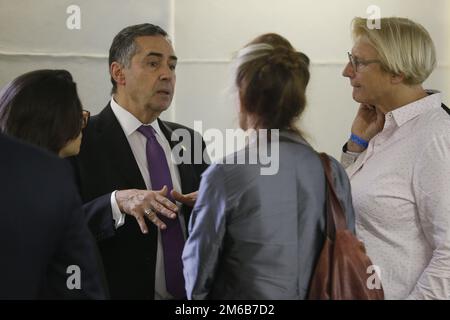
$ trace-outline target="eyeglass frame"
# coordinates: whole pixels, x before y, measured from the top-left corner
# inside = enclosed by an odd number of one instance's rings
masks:
[[[359,59],[355,57],[349,52],[347,52],[350,64],[351,65],[354,72],[358,72],[358,66],[363,65],[361,66],[366,66],[373,63],[383,63],[379,60],[375,59],[369,60],[365,60]]]
[[[90,112],[87,110],[82,110],[82,117],[81,121],[82,125],[81,128],[82,130],[86,128],[89,122],[90,116]]]

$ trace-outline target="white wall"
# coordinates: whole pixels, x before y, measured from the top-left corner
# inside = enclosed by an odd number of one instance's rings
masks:
[[[450,0],[435,0],[428,2],[421,0],[280,0],[276,1],[262,0],[95,0],[39,0],[0,0],[0,87],[23,72],[39,68],[65,68],[72,72],[78,84],[80,94],[85,107],[95,113],[101,110],[108,100],[110,88],[109,77],[107,73],[107,53],[113,37],[124,26],[147,21],[161,25],[173,36],[179,61],[176,97],[170,111],[165,114],[164,118],[192,126],[195,120],[203,120],[203,128],[233,128],[237,126],[234,103],[225,92],[230,82],[228,64],[233,53],[257,35],[267,32],[277,32],[286,37],[300,50],[306,53],[312,60],[312,77],[308,93],[308,108],[300,124],[309,137],[309,141],[318,149],[339,156],[342,143],[347,139],[351,122],[358,105],[351,100],[351,90],[346,79],[340,75],[347,60],[345,53],[351,49],[350,22],[354,16],[366,16],[366,8],[371,5],[379,5],[383,16],[394,15],[408,17],[421,23],[427,28],[435,41],[438,52],[439,66],[427,82],[426,87],[443,90],[444,100],[450,104],[450,61]],[[67,17],[66,8],[73,3],[81,7],[82,30],[68,30],[65,25]],[[54,57],[61,54],[67,57]]]
[[[346,52],[351,50],[350,23],[354,16],[366,16],[366,9],[372,4],[380,6],[383,16],[397,15],[411,18],[421,23],[428,29],[436,43],[440,64],[438,68],[427,82],[425,86],[444,90],[444,99],[450,103],[449,51],[450,43],[450,0],[434,0],[430,2],[419,0],[386,0],[382,1],[364,0],[262,0],[178,0],[175,7],[176,53],[182,58],[178,73],[177,99],[175,117],[191,125],[195,119],[203,119],[206,127],[228,128],[236,126],[235,109],[226,97],[223,89],[229,84],[227,63],[233,52],[241,47],[258,35],[267,32],[277,32],[289,39],[295,47],[308,55],[312,62],[311,73],[312,77],[308,91],[308,107],[300,125],[309,136],[309,140],[318,150],[322,150],[339,157],[342,144],[348,137],[352,120],[358,106],[352,99],[349,81],[341,76],[342,69],[348,60]]]
[[[108,51],[114,35],[126,26],[150,21],[159,25],[169,32],[173,32],[170,1],[162,0],[135,0],[129,1],[113,0],[0,0],[0,88],[20,74],[31,70],[44,68],[59,69],[63,68],[69,70],[74,77],[78,87],[80,96],[85,108],[95,114],[106,105],[111,87],[108,72]],[[66,21],[69,16],[66,12],[67,7],[74,4],[78,5],[81,10],[81,30],[69,30],[66,26]]]

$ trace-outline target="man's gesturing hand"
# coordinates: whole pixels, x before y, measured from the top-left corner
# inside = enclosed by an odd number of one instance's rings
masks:
[[[166,225],[158,218],[157,214],[161,214],[169,218],[173,219],[177,217],[178,209],[176,205],[166,198],[168,189],[165,185],[161,190],[156,191],[150,190],[139,190],[135,189],[116,191],[116,198],[120,211],[124,213],[135,217],[143,234],[148,233],[148,229],[144,218],[148,219],[160,229],[165,229]]]

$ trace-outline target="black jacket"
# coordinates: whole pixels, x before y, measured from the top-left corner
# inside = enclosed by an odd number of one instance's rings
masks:
[[[83,202],[92,204],[96,202],[96,198],[116,190],[133,189],[147,189],[125,135],[109,104],[101,112],[92,118],[88,126],[83,133],[83,139],[80,153],[74,163]],[[157,242],[157,229],[151,222],[147,221],[149,233],[145,235],[141,232],[135,218],[127,215],[125,219],[125,224],[116,230],[105,228],[98,228],[103,234],[98,236],[100,249],[110,293],[112,299],[153,299],[154,295]],[[182,193],[189,193],[198,190],[201,174],[207,167],[206,163],[196,164],[184,164],[178,165],[181,183]],[[181,128],[188,130],[192,143],[195,139],[204,151],[205,146],[200,135],[195,134],[193,130],[178,124],[158,120],[160,127],[173,149],[177,142],[171,142],[171,135],[174,130]],[[112,215],[97,217],[97,225],[113,225]],[[188,224],[191,208],[183,206],[181,210]],[[190,153],[192,161],[194,160],[194,150],[187,144],[184,152]],[[103,200],[104,205],[110,207],[109,201]]]
[[[87,227],[85,217],[82,211],[81,202],[68,165],[63,161],[41,150],[6,137],[0,134],[0,253],[0,299],[82,299],[86,298],[99,299],[106,298],[102,288],[95,243]],[[69,289],[67,284],[76,284],[75,276],[77,272],[69,266],[79,267],[80,289]]]

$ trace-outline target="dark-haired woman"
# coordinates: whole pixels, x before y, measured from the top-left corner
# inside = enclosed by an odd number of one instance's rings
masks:
[[[271,160],[279,162],[278,170],[265,176],[263,162],[254,164],[213,164],[203,174],[198,198],[191,216],[189,236],[183,253],[184,271],[188,299],[302,299],[306,297],[315,264],[324,242],[325,226],[325,181],[323,167],[317,154],[304,139],[295,124],[305,108],[305,92],[309,79],[309,60],[305,55],[294,50],[287,40],[275,34],[260,36],[238,52],[236,63],[235,82],[240,99],[240,127],[245,130],[264,133],[268,129],[272,134],[266,137],[254,134],[247,147],[233,155],[230,159],[251,159],[244,154],[260,153],[266,140],[269,148],[276,151]],[[337,192],[347,214],[348,227],[354,231],[354,219],[349,182],[346,173],[336,160],[331,159]]]
[[[89,112],[83,110],[77,92],[76,85],[70,73],[65,70],[36,70],[19,76],[7,85],[0,94],[0,128],[4,133],[45,149],[63,158],[79,154],[82,135],[82,129],[87,125],[89,118]],[[102,239],[110,236],[115,231],[111,221],[111,208],[107,205],[99,205],[94,200],[83,206],[91,231],[97,239]],[[102,195],[103,203],[109,204],[110,194]]]
[[[0,94],[0,130],[6,134],[42,148],[63,158],[75,155],[79,153],[82,136],[82,130],[87,124],[89,117],[89,112],[82,110],[82,105],[78,96],[76,86],[70,73],[65,70],[38,70],[22,74],[4,87]],[[100,258],[91,247],[95,247],[94,239],[86,238],[89,234],[83,234],[83,246],[74,240],[74,225],[67,225],[62,237],[70,243],[71,247],[66,244],[59,256],[53,257],[58,261],[52,263],[65,268],[64,264],[68,258],[73,259],[74,253],[79,261],[85,260],[91,264],[88,268],[95,267],[92,263],[97,262],[101,266]],[[56,286],[55,280],[58,274],[66,273],[65,269],[52,270],[50,264],[48,271],[42,272],[42,277],[47,280],[37,286],[45,286],[34,296],[39,297],[61,299],[72,295],[76,298],[92,285],[92,281],[101,281],[101,268],[87,271],[94,271],[98,273],[83,273],[86,269],[81,269],[83,289],[67,293]],[[71,197],[77,197],[72,192],[70,196],[64,193],[67,189],[66,185],[52,186],[52,181],[64,181],[55,176],[56,172],[65,173],[59,169],[55,172],[40,172],[40,176],[50,176],[50,181],[40,181],[45,185],[44,190],[54,190],[55,194],[46,194],[48,202],[53,198],[54,205],[58,207],[68,198],[74,204]],[[100,208],[92,207],[88,204],[84,206],[86,220],[90,221],[93,216],[105,216],[109,213]],[[42,216],[38,215],[46,206],[45,202],[42,208],[38,208],[33,214],[37,214],[37,218],[42,225],[59,221],[50,217],[55,211],[46,212]],[[25,230],[30,227],[27,220],[22,215],[16,215],[14,224]],[[36,196],[24,195],[19,195],[22,202],[21,208],[29,208]],[[48,235],[48,239],[44,237],[35,240],[36,243],[51,243],[50,239],[61,233],[56,224],[52,226],[56,235]],[[97,219],[94,224],[89,226],[94,235],[105,232]],[[72,219],[81,230],[85,221],[78,216]],[[47,171],[55,170],[53,166],[57,164],[48,159],[46,168],[42,165]],[[27,296],[27,292],[9,292],[11,296]],[[40,251],[48,255],[50,248],[39,248],[37,254],[38,260]],[[22,247],[19,256],[32,248]],[[104,298],[103,288],[100,294],[95,298]],[[46,281],[50,283],[49,289],[45,289]],[[59,212],[64,217],[70,212]],[[33,286],[32,282],[25,287]],[[59,164],[56,168],[64,167]],[[69,273],[66,278],[71,278]]]
[[[0,98],[0,129],[8,135],[13,136],[57,154],[62,158],[75,155],[79,153],[82,135],[81,131],[87,124],[89,117],[89,112],[83,110],[77,92],[76,86],[70,73],[65,70],[36,70],[22,75],[16,78],[3,89]]]

